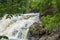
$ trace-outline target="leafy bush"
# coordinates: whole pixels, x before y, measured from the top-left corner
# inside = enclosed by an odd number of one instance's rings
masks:
[[[16,14],[20,13],[24,13],[29,12],[29,7],[28,9],[29,3],[29,1],[27,0],[0,0],[0,16],[3,16],[5,14],[14,14],[18,13]]]
[[[51,32],[55,29],[53,28],[59,27],[60,29],[60,5],[59,7],[60,1],[58,0],[53,0],[52,3],[53,4],[58,8],[58,12],[54,15],[53,16],[51,12],[51,15],[43,16],[41,19],[43,23],[45,26],[45,28]],[[49,2],[51,3],[50,0]],[[47,14],[49,14],[48,12]],[[47,7],[48,7],[48,6],[47,5]],[[44,9],[44,11],[45,11],[45,10]]]
[[[60,15],[58,14],[54,15],[53,17],[49,15],[45,17],[42,17],[42,21],[45,26],[45,28],[51,32],[51,30],[52,32],[54,28],[59,27],[60,27],[59,24],[60,26],[60,17],[59,19]]]
[[[46,29],[48,29],[48,30],[53,30],[53,29],[57,24],[58,26],[60,25],[60,21],[59,20],[60,20],[59,16],[60,17],[60,0],[0,0],[0,17],[2,17],[3,15],[7,13],[8,14],[11,15],[11,14],[19,14],[19,13],[39,12],[39,13],[43,13],[43,14],[46,13],[46,14],[49,14],[49,12],[50,12],[51,15],[49,15],[45,17],[42,17],[42,21],[43,23],[46,26]],[[54,7],[56,6],[58,8],[58,13],[57,13],[54,15],[52,14],[54,12],[51,10],[52,8],[50,9],[51,6],[52,4],[55,5]],[[49,12],[47,10],[49,10]],[[47,12],[46,11],[47,11]],[[52,13],[51,12],[52,12]]]
[[[41,13],[45,11],[43,10],[47,10],[48,6],[50,6],[52,3],[55,4],[55,1],[53,0],[0,0],[0,16],[2,16],[7,13],[8,14],[12,14],[23,13],[36,12],[40,12]]]

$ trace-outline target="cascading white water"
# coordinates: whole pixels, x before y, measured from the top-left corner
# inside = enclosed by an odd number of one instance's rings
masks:
[[[39,13],[30,13],[28,14],[21,14],[21,16],[14,16],[10,18],[5,19],[7,18],[6,17],[7,15],[4,16],[0,21],[0,36],[6,36],[10,39],[8,40],[28,40],[27,37],[27,35],[29,28],[33,23],[38,22],[39,22]]]

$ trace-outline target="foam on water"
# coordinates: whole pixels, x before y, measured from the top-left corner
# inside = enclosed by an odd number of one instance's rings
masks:
[[[28,40],[27,37],[27,35],[29,28],[33,23],[38,22],[39,22],[39,13],[31,13],[27,14],[21,14],[21,16],[17,16],[13,15],[13,17],[9,18],[6,19],[6,15],[7,16],[6,14],[0,21],[0,36],[6,36],[10,39],[8,40]]]

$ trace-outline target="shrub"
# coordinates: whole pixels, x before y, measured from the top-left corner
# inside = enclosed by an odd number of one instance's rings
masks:
[[[42,17],[42,21],[45,26],[45,28],[51,32],[52,32],[54,28],[59,27],[60,27],[59,24],[60,26],[60,17],[59,19],[60,15],[58,12],[57,14],[53,16],[54,15],[50,16],[52,15],[45,16],[47,17]]]

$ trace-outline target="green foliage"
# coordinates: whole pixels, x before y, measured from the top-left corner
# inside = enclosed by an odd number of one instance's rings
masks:
[[[28,5],[29,4],[27,0],[1,0],[0,3],[0,16],[3,16],[5,14],[12,14],[21,13],[25,13],[29,11],[28,8],[29,10]],[[28,3],[28,4],[27,5],[27,3]]]
[[[23,13],[36,12],[40,12],[41,13],[45,11],[43,10],[47,10],[48,6],[52,4],[52,3],[55,4],[57,2],[54,0],[0,0],[0,16],[1,16],[7,13],[8,14],[14,14],[19,13]]]
[[[42,21],[46,27],[46,29],[50,30],[54,30],[53,29],[56,25],[59,26],[60,24],[60,20],[59,22],[60,18],[59,19],[60,15],[60,0],[0,0],[0,17],[1,17],[6,14],[10,14],[8,15],[14,14],[23,13],[36,12],[44,13],[45,11],[49,9],[52,4],[56,6],[57,6],[58,10],[58,13],[54,15],[50,15],[45,17],[42,17]],[[48,11],[52,12],[50,10]],[[47,14],[49,14],[48,12]],[[52,14],[53,13],[51,13],[51,14]]]
[[[57,6],[58,9],[58,12],[55,15],[47,15],[47,16],[44,16],[41,19],[44,25],[45,25],[45,28],[51,32],[54,30],[54,28],[57,28],[58,27],[60,28],[60,1],[58,0],[49,1],[49,5],[50,3],[54,4],[55,6]],[[45,10],[41,10],[43,13],[46,9]],[[48,7],[48,4],[47,7]],[[43,9],[44,9],[44,6]],[[44,4],[44,5],[46,5]],[[46,6],[45,6],[46,7]],[[49,14],[49,13],[48,13]]]
[[[59,14],[60,12],[60,0],[56,0],[56,4],[57,6]]]
[[[49,16],[43,17],[42,16],[42,21],[44,24],[46,29],[50,31],[50,32],[53,31],[54,28],[59,27],[60,27],[59,24],[60,26],[60,17],[59,19],[60,15],[58,14],[54,15],[53,17],[48,15]]]

